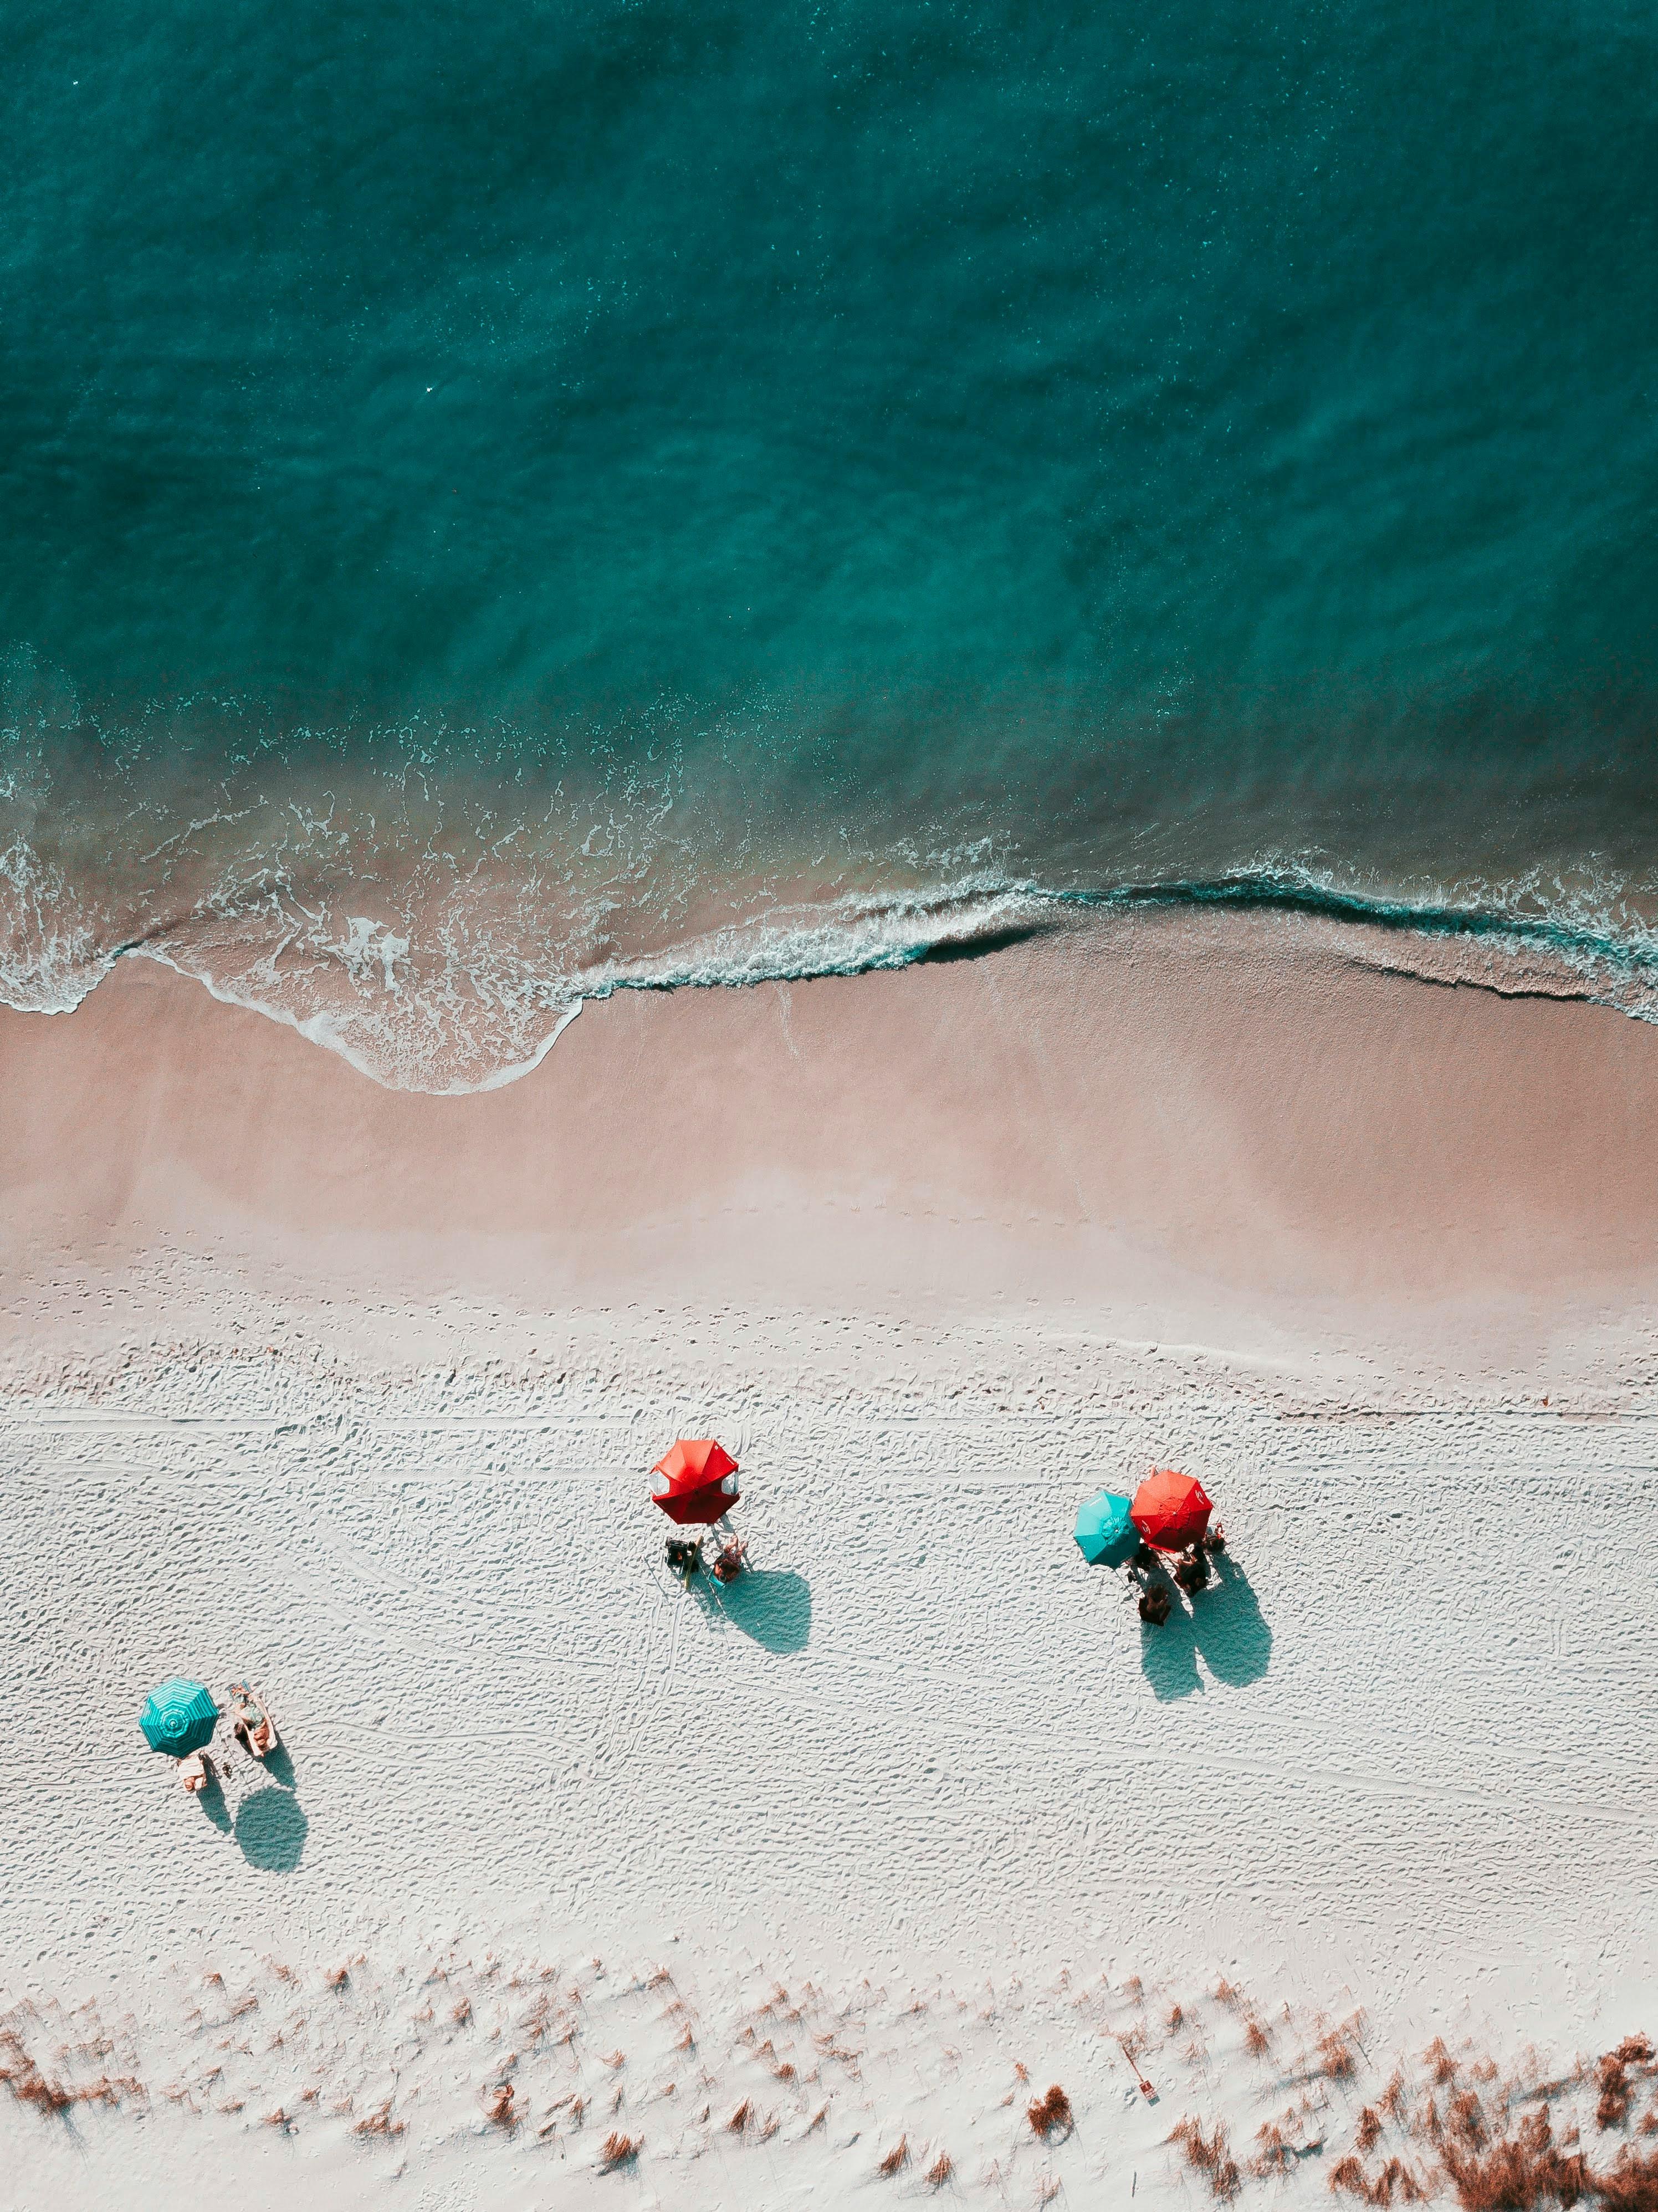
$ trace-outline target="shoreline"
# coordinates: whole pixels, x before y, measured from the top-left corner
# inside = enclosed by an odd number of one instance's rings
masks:
[[[311,911],[304,897],[276,924],[268,913],[216,916],[200,899],[117,917],[13,915],[3,1006],[28,1013],[70,1013],[127,961],[151,962],[191,980],[224,1006],[256,1012],[335,1054],[367,1080],[438,1097],[505,1088],[536,1072],[577,1013],[619,995],[799,986],[986,957],[1029,938],[1160,924],[1205,928],[1289,924],[1357,965],[1517,997],[1574,1000],[1658,1023],[1658,941],[1638,898],[1603,885],[1598,905],[1582,889],[1551,910],[1537,910],[1529,886],[1469,905],[1448,890],[1414,898],[1358,890],[1294,859],[1213,876],[1151,878],[1084,890],[971,872],[951,881],[824,881],[807,866],[750,882],[720,871],[695,895],[676,889],[652,929],[635,914],[618,938],[619,918],[520,908],[511,883],[469,886],[470,905],[433,901],[410,878],[361,890],[370,915]],[[55,969],[73,945],[79,967]]]
[[[0,1171],[8,1276],[39,1286],[14,1340],[69,1345],[50,1286],[57,1269],[89,1267],[144,1299],[144,1255],[161,1250],[198,1285],[235,1273],[319,1312],[344,1292],[470,1300],[517,1317],[633,1304],[956,1320],[1019,1309],[1126,1336],[1259,1352],[1383,1341],[1442,1374],[1523,1367],[1598,1319],[1644,1316],[1658,1295],[1658,1030],[1597,1006],[1442,988],[1366,963],[1350,939],[1298,917],[1177,915],[1067,928],[975,957],[796,986],[617,996],[588,1007],[536,1073],[495,1091],[442,1097],[385,1091],[301,1036],[152,963],[124,963],[70,1016],[0,1015],[0,1113],[11,1137]]]

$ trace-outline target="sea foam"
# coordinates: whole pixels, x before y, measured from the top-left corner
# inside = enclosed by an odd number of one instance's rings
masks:
[[[1535,882],[1439,897],[1387,896],[1282,856],[1222,878],[1056,886],[1007,878],[983,867],[924,884],[789,898],[761,882],[729,887],[734,917],[710,928],[635,930],[645,941],[624,951],[615,899],[598,915],[526,915],[508,882],[447,883],[439,896],[404,890],[392,919],[361,913],[362,883],[305,901],[270,882],[241,902],[210,896],[124,933],[108,901],[82,895],[58,869],[15,842],[0,862],[0,1000],[23,1012],[70,1012],[122,957],[150,958],[203,985],[216,999],[281,1022],[386,1087],[443,1095],[499,1088],[538,1068],[583,1005],[621,992],[723,988],[863,974],[994,947],[1043,929],[1155,913],[1280,915],[1315,926],[1347,957],[1405,972],[1505,992],[1582,998],[1658,1021],[1658,936],[1612,883],[1547,895]]]

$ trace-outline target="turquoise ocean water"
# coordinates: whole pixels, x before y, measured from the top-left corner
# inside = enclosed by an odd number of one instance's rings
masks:
[[[1299,899],[1550,949],[1600,996],[1649,1007],[1658,957],[1658,18],[1629,4],[958,6],[920,0],[466,6],[46,8],[10,11],[0,173],[0,989],[16,1006],[72,1006],[122,950],[143,950],[317,1034],[383,1081],[438,1089],[491,1082],[531,1061],[582,994],[628,984],[805,974],[912,958],[933,942],[1012,927],[1057,898]]]

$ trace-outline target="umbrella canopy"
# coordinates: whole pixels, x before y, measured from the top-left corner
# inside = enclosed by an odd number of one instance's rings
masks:
[[[1133,1524],[1148,1544],[1163,1551],[1179,1552],[1199,1539],[1206,1531],[1213,1505],[1197,1480],[1170,1469],[1156,1470],[1137,1490],[1131,1510]]]
[[[1131,1501],[1127,1497],[1107,1491],[1090,1498],[1078,1509],[1074,1530],[1075,1540],[1089,1564],[1123,1565],[1137,1548],[1140,1540],[1131,1516]]]
[[[738,1462],[714,1439],[677,1440],[653,1469],[653,1500],[674,1521],[682,1525],[695,1523],[713,1525],[738,1501]]]
[[[140,1729],[151,1749],[180,1758],[206,1747],[211,1740],[220,1711],[208,1687],[198,1682],[176,1678],[160,1685],[149,1696],[139,1717]]]

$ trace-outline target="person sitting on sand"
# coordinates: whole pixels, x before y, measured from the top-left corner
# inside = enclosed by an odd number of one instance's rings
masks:
[[[689,1586],[691,1577],[702,1568],[701,1546],[699,1540],[670,1538],[666,1545],[666,1559],[671,1571]]]
[[[1175,1570],[1175,1580],[1188,1595],[1194,1595],[1206,1587],[1210,1579],[1210,1570],[1201,1543],[1192,1547]]]
[[[179,1769],[179,1779],[187,1791],[195,1794],[204,1789],[210,1781],[217,1781],[216,1769],[210,1755],[198,1750],[180,1760]]]
[[[712,1570],[715,1578],[722,1583],[728,1583],[736,1578],[742,1569],[746,1547],[743,1540],[734,1537],[722,1547],[716,1557]]]
[[[277,1747],[277,1736],[268,1713],[245,1685],[231,1684],[230,1695],[233,1701],[233,1724],[234,1735],[252,1755],[262,1759]]]
[[[1166,1588],[1155,1585],[1146,1590],[1139,1598],[1138,1611],[1142,1620],[1151,1625],[1161,1626],[1168,1620],[1170,1610],[1170,1600]]]

